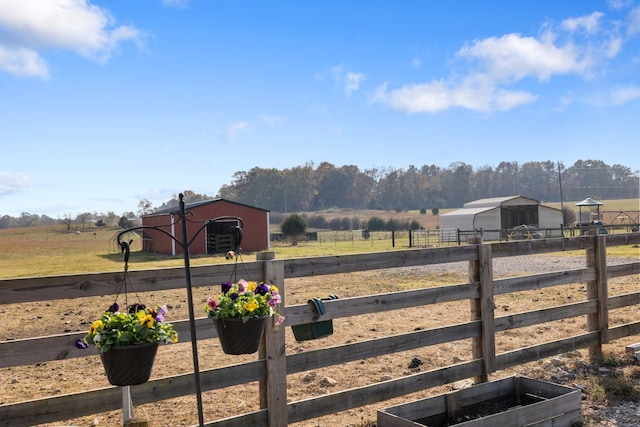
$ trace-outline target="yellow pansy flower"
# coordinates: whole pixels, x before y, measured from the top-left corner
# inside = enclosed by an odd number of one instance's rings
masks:
[[[251,312],[255,311],[258,307],[258,305],[256,301],[254,300],[252,300],[246,303],[244,308],[248,311]]]
[[[140,323],[146,327],[148,328],[152,328],[154,323],[154,318],[149,314],[147,314],[140,319]]]
[[[96,320],[91,326],[89,332],[89,334],[94,335],[98,332],[97,331],[102,329],[104,325],[103,326],[103,322],[99,319],[100,320]]]

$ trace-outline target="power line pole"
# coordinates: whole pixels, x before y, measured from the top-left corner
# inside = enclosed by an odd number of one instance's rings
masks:
[[[561,209],[563,216],[563,224],[564,222],[564,212],[563,195],[562,184],[561,169],[561,165],[559,161],[558,162],[558,175],[559,183],[560,197],[560,201]]]

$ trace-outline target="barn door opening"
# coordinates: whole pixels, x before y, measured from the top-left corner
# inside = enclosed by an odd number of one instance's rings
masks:
[[[236,238],[237,234],[233,231],[238,227],[240,227],[240,221],[233,219],[217,221],[207,224],[206,236],[207,250],[207,254],[225,253],[236,248]]]
[[[501,208],[501,215],[502,229],[508,229],[522,225],[531,225],[537,227],[539,222],[538,213],[538,205],[523,205],[521,206],[510,206]]]

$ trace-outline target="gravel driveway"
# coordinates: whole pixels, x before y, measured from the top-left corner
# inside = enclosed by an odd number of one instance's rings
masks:
[[[586,268],[586,257],[581,257],[543,255],[528,255],[509,257],[493,258],[493,270],[494,278],[498,278],[512,276],[515,274],[528,273],[542,273]],[[430,273],[446,273],[457,272],[466,274],[468,271],[468,262],[454,262],[452,263],[431,265],[419,267]],[[640,261],[640,258],[609,257],[607,261],[608,266]]]

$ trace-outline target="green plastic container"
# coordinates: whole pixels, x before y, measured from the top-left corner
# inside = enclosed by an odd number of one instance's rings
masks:
[[[306,324],[292,326],[292,330],[296,341],[301,341],[312,340],[325,337],[333,334],[333,325],[332,320],[326,320],[322,321],[316,321]],[[323,301],[338,299],[337,295],[331,295],[326,298],[313,298],[307,301],[313,305],[317,314],[313,319],[317,319],[326,313],[326,309],[324,305]]]

